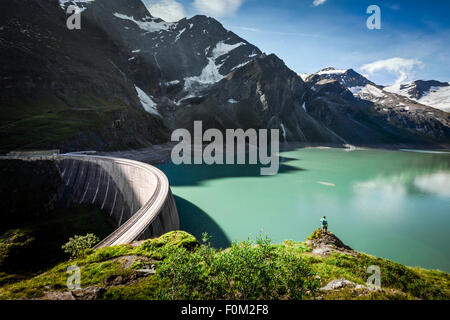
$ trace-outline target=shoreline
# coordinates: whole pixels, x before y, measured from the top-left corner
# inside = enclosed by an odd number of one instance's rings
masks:
[[[350,151],[363,150],[375,150],[379,151],[383,150],[390,151],[417,152],[444,154],[450,153],[450,145],[440,145],[440,149],[436,146],[412,145],[403,144],[389,145],[359,145],[337,144],[309,143],[287,142],[280,143],[280,152],[285,152],[300,149],[312,148],[321,149],[341,149]],[[124,150],[110,151],[101,151],[95,152],[96,155],[103,156],[109,156],[119,158],[124,158],[144,162],[153,165],[157,165],[164,164],[170,161],[172,148],[176,145],[175,141],[163,144],[155,145],[145,148]]]

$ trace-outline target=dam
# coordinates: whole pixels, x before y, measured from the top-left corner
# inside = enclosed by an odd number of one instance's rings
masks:
[[[44,162],[59,176],[56,183],[57,187],[48,192],[46,199],[57,206],[68,207],[85,204],[93,205],[108,213],[116,225],[117,229],[98,244],[95,248],[126,244],[139,240],[158,237],[170,231],[178,230],[180,226],[177,210],[167,177],[158,169],[150,165],[132,160],[77,154],[67,154],[44,157],[15,160],[25,160],[31,166]],[[24,188],[23,192],[32,192],[32,190],[27,190],[27,186],[20,186],[19,190]],[[42,203],[42,207],[49,207],[49,203]],[[52,177],[52,183],[55,184],[55,177]],[[33,204],[33,211],[37,206]],[[46,177],[40,177],[42,181]]]

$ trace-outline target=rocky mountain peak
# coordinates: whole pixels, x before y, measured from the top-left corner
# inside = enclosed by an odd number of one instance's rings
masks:
[[[316,82],[323,79],[332,79],[337,81],[343,86],[353,92],[355,90],[363,87],[369,84],[374,85],[374,83],[352,69],[336,69],[332,67],[328,67],[317,72],[311,75],[307,78],[309,82],[310,81]]]
[[[422,143],[447,142],[450,136],[446,115],[425,106],[410,105],[406,98],[397,99],[397,95],[387,93],[352,69],[342,70],[329,67],[311,75],[304,81],[291,70],[274,54],[266,55],[258,48],[224,27],[220,22],[212,18],[200,15],[173,22],[166,22],[152,15],[141,0],[35,0],[30,3],[17,0],[0,2],[0,17],[2,21],[0,32],[0,70],[3,77],[0,89],[0,134],[2,147],[8,150],[24,146],[58,148],[62,150],[116,148],[134,148],[167,140],[171,129],[189,128],[195,120],[204,120],[204,128],[279,128],[283,140],[310,143],[378,144],[403,142]],[[75,31],[67,30],[65,8],[73,3],[82,9],[82,29]],[[33,131],[43,126],[50,130],[37,146]],[[355,98],[349,90],[365,88],[365,94]]]
[[[417,80],[415,81],[400,84],[396,84],[384,88],[385,91],[402,96],[417,102],[448,112],[450,111],[450,82],[442,82],[434,80]]]

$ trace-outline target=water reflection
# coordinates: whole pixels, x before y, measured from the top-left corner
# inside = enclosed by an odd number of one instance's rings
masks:
[[[414,182],[414,186],[419,189],[423,192],[427,193],[450,198],[450,172],[442,171],[436,173],[422,176],[415,178]]]
[[[352,187],[356,197],[356,206],[361,209],[371,209],[379,212],[384,211],[390,212],[399,210],[407,194],[407,186],[406,188],[407,180],[404,176],[396,176],[392,177],[378,177],[369,181],[359,182],[355,182]]]
[[[379,215],[384,213],[395,214],[402,210],[407,200],[408,202],[408,195],[422,195],[429,196],[431,195],[450,198],[450,171],[440,171],[433,173],[421,174],[410,172],[392,176],[378,176],[374,179],[363,181],[353,182],[354,203],[357,209],[369,210],[375,212]]]

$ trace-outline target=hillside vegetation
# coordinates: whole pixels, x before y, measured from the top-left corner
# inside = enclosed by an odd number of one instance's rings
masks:
[[[255,241],[235,242],[230,248],[219,251],[208,245],[208,239],[206,234],[202,244],[190,234],[180,231],[169,233],[159,238],[132,244],[87,251],[83,257],[67,261],[56,266],[49,271],[29,279],[7,284],[0,288],[0,299],[250,299],[449,299],[449,273],[409,267],[383,259],[356,252],[347,247],[342,252],[338,245],[326,244],[330,250],[325,254],[317,254],[317,244],[324,244],[320,232],[316,232],[305,242],[286,241],[282,244],[272,244],[270,239],[261,237]],[[77,265],[81,271],[81,289],[71,291],[67,290],[68,266]],[[372,288],[365,283],[370,275],[366,273],[367,267],[375,264],[381,268],[381,289]]]

